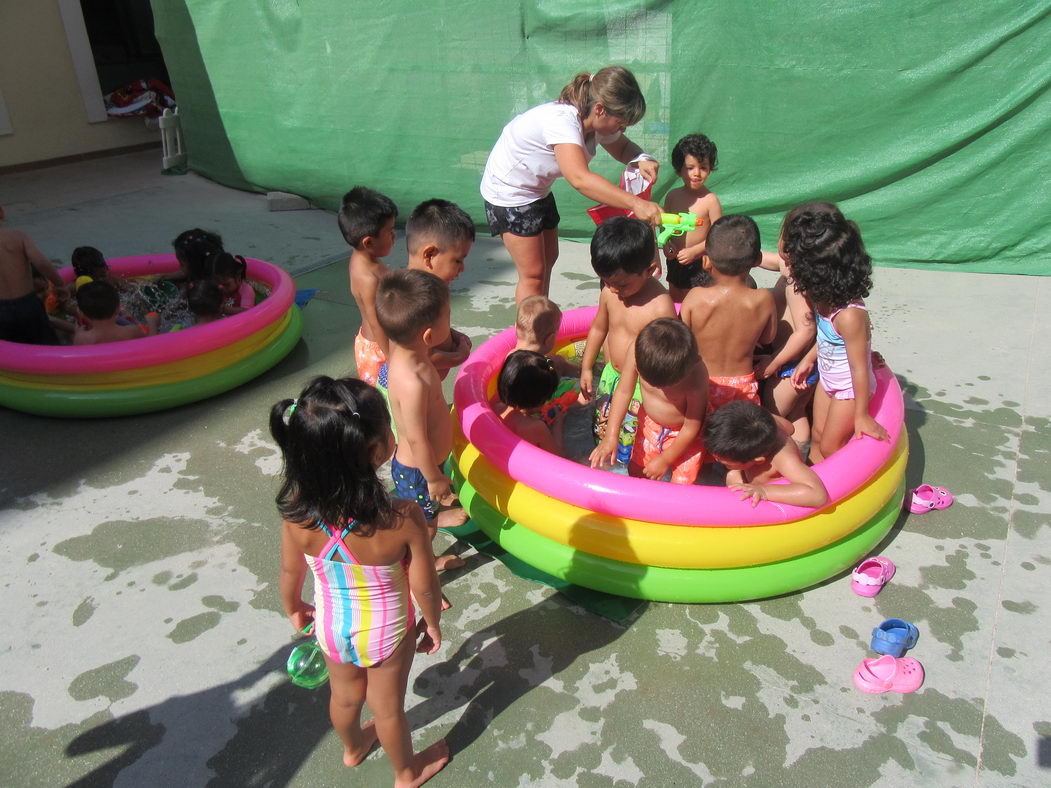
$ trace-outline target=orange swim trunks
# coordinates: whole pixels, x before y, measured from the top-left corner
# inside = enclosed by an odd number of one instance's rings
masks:
[[[638,414],[638,426],[628,470],[630,476],[641,477],[646,464],[663,453],[664,449],[678,436],[679,430],[665,427],[650,419],[641,408]],[[676,463],[671,466],[671,482],[677,484],[694,484],[701,466],[703,447],[699,436],[689,444]]]
[[[710,376],[709,381],[707,413],[710,414],[724,405],[737,400],[744,400],[752,402],[757,405],[761,405],[759,394],[759,385],[753,372],[742,376]]]
[[[354,352],[358,378],[372,386],[377,386],[380,369],[387,360],[377,342],[364,338],[360,328],[354,340]]]

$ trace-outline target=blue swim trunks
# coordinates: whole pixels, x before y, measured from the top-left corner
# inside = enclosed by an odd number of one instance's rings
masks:
[[[395,490],[395,496],[414,501],[419,505],[425,517],[429,522],[437,517],[439,510],[439,503],[429,497],[428,483],[419,468],[404,466],[394,456],[391,460],[391,473]]]

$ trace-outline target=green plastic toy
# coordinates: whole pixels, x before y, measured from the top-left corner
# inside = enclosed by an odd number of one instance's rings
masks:
[[[295,685],[308,689],[315,689],[323,685],[329,678],[328,669],[316,638],[312,637],[294,647],[287,660],[286,667],[290,679]],[[302,630],[303,634],[310,635],[313,631],[313,623]]]
[[[670,237],[683,235],[688,232],[696,230],[699,224],[704,222],[697,215],[691,212],[685,212],[677,214],[661,213],[662,228],[657,237],[658,246],[663,247]]]

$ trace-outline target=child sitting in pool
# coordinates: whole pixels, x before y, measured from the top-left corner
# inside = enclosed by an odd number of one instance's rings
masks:
[[[530,350],[549,357],[561,377],[580,378],[581,368],[562,356],[552,353],[562,316],[561,308],[545,295],[533,295],[525,298],[518,305],[516,321],[516,344],[514,350]]]
[[[560,378],[552,359],[532,350],[514,350],[506,359],[499,375],[497,389],[499,400],[494,406],[494,410],[509,429],[521,438],[546,451],[560,455],[563,447],[562,433],[566,409],[556,414],[550,426],[543,417],[543,411],[559,386]]]
[[[107,262],[101,251],[94,247],[83,246],[75,248],[71,256],[71,264],[74,270],[75,278],[75,289],[79,289],[82,285],[92,281],[105,281],[112,285],[122,292],[128,292],[134,289],[130,282],[119,276],[113,276],[110,272]]]
[[[244,311],[255,305],[255,292],[247,278],[247,263],[244,257],[223,251],[216,254],[209,258],[210,279],[218,286],[223,295],[222,315],[233,315]]]
[[[703,452],[699,433],[706,409],[708,375],[691,331],[678,318],[656,319],[641,330],[628,353],[620,381],[614,394],[606,437],[591,455],[592,468],[611,461],[616,451],[616,437],[620,421],[627,411],[629,398],[639,380],[642,398],[638,416],[638,428],[628,468],[629,475],[663,481],[670,470],[672,483],[693,485],[700,470]]]
[[[794,209],[785,217],[782,230],[783,248],[794,286],[809,302],[816,316],[817,344],[797,366],[792,380],[804,379],[817,359],[820,382],[814,396],[811,461],[816,464],[844,446],[851,437],[860,438],[864,435],[888,441],[888,432],[869,414],[869,402],[875,388],[871,346],[871,324],[863,299],[871,289],[871,259],[864,248],[858,227],[830,203],[815,202],[802,205]]]
[[[162,276],[161,279],[176,282],[185,283],[206,278],[209,274],[208,261],[214,255],[223,251],[223,240],[217,233],[197,228],[181,232],[172,243],[179,266],[179,270]]]
[[[723,406],[709,416],[704,428],[705,452],[728,469],[726,480],[729,489],[742,493],[741,500],[751,498],[753,507],[763,500],[802,506],[821,507],[828,502],[827,490],[818,475],[803,462],[796,444],[791,440],[792,426],[786,419],[774,415],[751,402],[739,400]],[[773,485],[766,483],[781,476],[790,483]]]
[[[591,242],[592,266],[602,283],[598,310],[587,337],[581,368],[581,390],[585,398],[594,398],[596,405],[593,432],[600,442],[606,437],[610,415],[610,399],[620,378],[629,351],[642,328],[659,317],[676,317],[673,301],[664,287],[654,278],[656,247],[653,229],[641,220],[625,217],[613,217],[599,225]],[[617,461],[624,464],[629,460],[634,439],[639,393],[636,388],[621,424],[618,439]],[[593,368],[599,352],[604,347],[606,362],[597,388],[593,380]]]
[[[187,289],[187,302],[190,310],[194,317],[194,325],[202,325],[214,322],[223,317],[223,304],[224,294],[220,286],[213,281],[208,279],[188,283]]]
[[[120,312],[120,302],[118,290],[106,281],[92,281],[81,286],[77,293],[78,309],[89,325],[78,328],[74,338],[74,345],[85,345],[98,344],[135,339],[144,336],[151,336],[157,333],[159,326],[159,316],[154,311],[146,315],[146,325],[133,324],[121,325],[117,323]]]
[[[331,688],[330,718],[344,746],[342,764],[353,768],[365,759],[378,738],[393,767],[396,785],[420,785],[443,767],[450,757],[444,739],[419,752],[414,752],[404,706],[407,679],[415,651],[435,654],[441,646],[439,583],[430,550],[430,536],[423,517],[415,503],[391,498],[376,471],[395,451],[389,415],[381,394],[360,380],[320,377],[310,382],[297,399],[283,399],[270,410],[270,430],[283,455],[282,484],[276,500],[282,517],[280,595],[284,610],[297,632],[312,626],[328,669]],[[302,592],[308,568],[314,579],[313,606],[302,599]],[[367,699],[375,721],[361,725],[361,711]],[[420,608],[423,620],[416,624],[413,599]]]

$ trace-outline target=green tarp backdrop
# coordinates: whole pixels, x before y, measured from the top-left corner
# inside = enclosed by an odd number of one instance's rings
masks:
[[[157,30],[180,106],[191,166],[210,178],[239,187],[296,192],[330,209],[356,183],[390,194],[405,215],[422,199],[441,197],[457,201],[482,225],[484,217],[478,183],[490,148],[512,115],[555,97],[575,73],[620,63],[634,70],[646,95],[648,114],[628,134],[664,163],[657,195],[678,182],[668,163],[672,144],[686,133],[703,132],[719,146],[719,166],[709,182],[728,212],[745,212],[759,221],[765,247],[774,248],[780,217],[795,204],[812,198],[836,202],[859,224],[876,263],[898,265],[954,264],[954,270],[1051,274],[1051,226],[1045,194],[1051,177],[1051,6],[1044,2],[898,0],[864,3],[851,0],[592,2],[585,0],[384,0],[153,0]],[[561,181],[556,188],[564,237],[589,238],[594,228],[584,210],[590,203]],[[600,152],[594,169],[616,181],[621,166]]]

